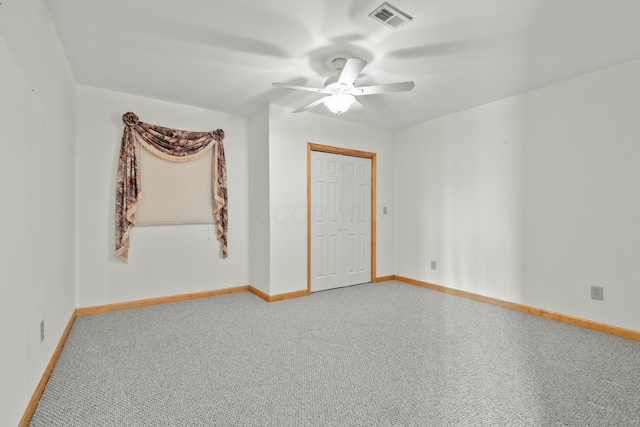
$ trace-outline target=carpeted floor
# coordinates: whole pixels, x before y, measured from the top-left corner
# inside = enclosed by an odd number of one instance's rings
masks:
[[[316,293],[306,297],[267,303],[248,292],[86,316],[77,318],[31,422],[30,426],[296,426],[521,426],[640,427],[640,343],[402,283],[383,282]]]

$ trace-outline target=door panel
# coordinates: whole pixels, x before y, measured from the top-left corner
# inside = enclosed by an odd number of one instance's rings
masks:
[[[325,236],[317,236],[314,243],[316,248],[315,255],[317,258],[314,262],[318,269],[315,272],[316,276],[315,277],[319,279],[326,277],[324,257],[325,249],[325,243],[326,239]]]
[[[339,267],[340,263],[339,256],[340,258],[339,247],[339,237],[336,233],[336,235],[331,235],[329,239],[329,243],[327,252],[328,256],[329,270],[329,278],[338,280],[339,274]]]
[[[348,239],[348,243],[345,248],[347,252],[346,257],[349,261],[350,267],[346,273],[349,278],[347,284],[365,283],[371,281],[370,270],[371,248],[370,244],[371,222],[371,198],[371,159],[347,156],[342,156],[346,166],[343,178],[344,185],[348,190],[348,213],[343,228]],[[362,245],[363,238],[367,243]]]
[[[341,229],[339,211],[342,194],[340,183],[339,159],[324,155],[312,156],[311,164],[315,165],[312,171],[312,186],[311,242],[312,252],[311,257],[312,261],[311,270],[312,283],[317,283],[317,290],[329,289],[340,286],[342,264],[340,251],[341,239]]]

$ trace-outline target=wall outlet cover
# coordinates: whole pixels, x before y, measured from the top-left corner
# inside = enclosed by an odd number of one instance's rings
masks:
[[[591,299],[599,300],[603,300],[603,287],[597,286],[591,286]]]

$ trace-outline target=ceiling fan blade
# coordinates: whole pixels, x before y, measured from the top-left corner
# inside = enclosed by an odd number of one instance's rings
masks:
[[[304,86],[288,84],[286,83],[275,82],[271,84],[274,86],[287,88],[291,89],[302,90],[314,92],[319,93],[331,93],[331,92],[323,88],[319,88]]]
[[[354,100],[353,104],[350,107],[348,111],[349,112],[356,114],[360,114],[365,112],[366,111],[366,107],[361,103],[357,100]]]
[[[363,69],[367,63],[366,61],[360,59],[354,58],[349,58],[346,62],[340,75],[337,83],[340,84],[352,85]]]
[[[323,103],[323,101],[324,97],[318,100],[306,105],[299,108],[291,112],[294,113],[299,113],[310,109],[318,105]]]
[[[360,87],[353,88],[349,93],[355,96],[366,95],[380,94],[398,92],[409,91],[413,89],[415,85],[413,81],[408,81],[406,82],[402,82]]]

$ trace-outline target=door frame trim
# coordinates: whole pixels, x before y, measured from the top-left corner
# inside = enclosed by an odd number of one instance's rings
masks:
[[[371,160],[371,251],[370,282],[376,282],[376,261],[377,257],[376,248],[376,178],[376,153],[356,150],[346,148],[329,146],[308,142],[307,145],[307,291],[311,294],[311,207],[312,203],[311,198],[311,151],[316,151],[335,154],[339,154],[354,157],[366,158]]]

